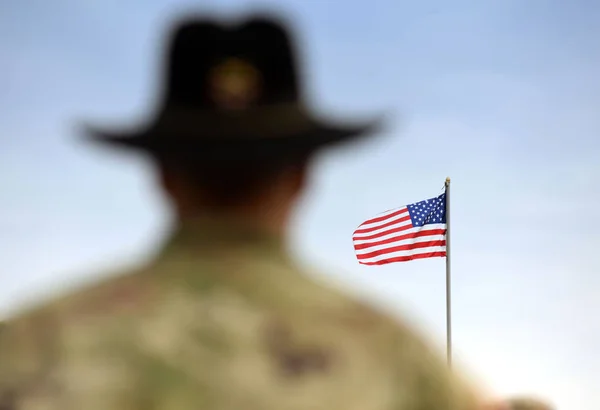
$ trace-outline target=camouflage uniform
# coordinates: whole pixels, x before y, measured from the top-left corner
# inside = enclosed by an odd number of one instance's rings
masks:
[[[243,231],[229,221],[201,221],[176,233],[156,259],[145,268],[115,277],[29,312],[10,321],[0,335],[0,410],[158,409],[165,410],[200,409],[328,409],[469,410],[478,408],[473,392],[448,371],[446,364],[411,330],[345,296],[308,279],[289,259],[279,239],[251,230]]]

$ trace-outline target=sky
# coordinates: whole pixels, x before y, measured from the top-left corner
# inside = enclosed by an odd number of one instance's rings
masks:
[[[0,316],[12,314],[27,304],[38,303],[51,293],[67,291],[67,285],[101,277],[107,268],[142,263],[159,245],[171,220],[168,207],[156,189],[153,171],[143,157],[101,149],[81,141],[80,124],[129,125],[145,120],[154,107],[162,37],[169,23],[188,9],[233,16],[257,5],[289,15],[299,36],[308,99],[315,110],[338,119],[388,115],[385,132],[353,145],[323,152],[315,160],[309,187],[294,216],[291,239],[295,255],[315,270],[315,279],[329,282],[404,320],[414,321],[445,352],[445,263],[441,258],[375,267],[359,266],[354,256],[350,235],[361,222],[383,211],[440,194],[446,177],[451,176],[452,316],[455,360],[499,395],[530,393],[549,399],[558,409],[597,410],[600,402],[600,319],[593,316],[600,311],[600,219],[598,215],[600,163],[600,46],[600,3],[578,0],[401,1],[283,0],[258,3],[228,0],[199,2],[90,0],[0,1]]]

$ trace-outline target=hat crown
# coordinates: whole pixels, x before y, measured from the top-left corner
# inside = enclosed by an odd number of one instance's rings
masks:
[[[289,103],[297,103],[301,97],[299,88],[295,57],[290,38],[282,24],[265,18],[250,18],[236,26],[227,26],[211,20],[191,20],[179,25],[175,32],[168,52],[165,87],[165,105],[211,110]]]
[[[181,21],[176,25],[166,49],[162,95],[155,113],[146,124],[136,130],[113,132],[87,126],[87,132],[96,139],[124,147],[141,149],[154,154],[201,158],[205,160],[236,160],[243,157],[270,158],[308,153],[325,146],[372,133],[379,127],[381,120],[341,122],[326,121],[313,114],[302,97],[301,79],[298,75],[295,47],[283,21],[258,14],[247,17],[236,25],[220,22],[211,18],[198,17]]]

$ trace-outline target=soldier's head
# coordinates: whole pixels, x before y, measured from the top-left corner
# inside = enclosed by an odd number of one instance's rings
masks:
[[[528,397],[515,397],[507,401],[508,410],[555,410],[551,405],[540,400],[536,398]]]
[[[256,218],[268,215],[272,219],[278,218],[283,222],[304,186],[310,154],[306,154],[266,160],[247,159],[233,162],[201,162],[187,161],[177,158],[162,156],[156,157],[162,186],[172,201],[180,216],[184,217],[208,212],[225,214],[233,213]]]
[[[157,114],[150,124],[133,132],[110,132],[90,128],[92,136],[116,146],[140,149],[151,154],[157,161],[163,185],[182,215],[208,211],[268,214],[276,218],[286,215],[305,180],[307,161],[311,154],[323,147],[372,134],[380,124],[379,119],[362,122],[332,122],[314,114],[304,99],[294,44],[286,23],[267,15],[253,15],[239,21],[221,21],[204,17],[188,18],[176,25],[167,52],[163,98]]]

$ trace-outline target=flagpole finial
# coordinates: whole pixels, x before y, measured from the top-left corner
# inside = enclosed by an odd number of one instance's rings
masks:
[[[451,180],[450,181],[450,177],[446,177],[446,181],[445,179],[446,184],[449,184]]]

